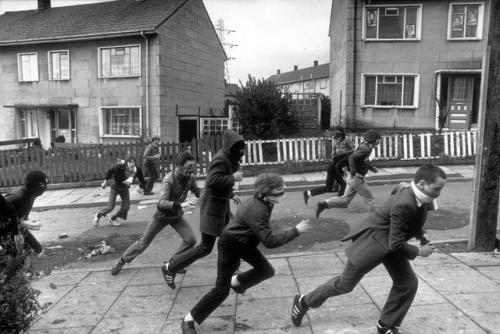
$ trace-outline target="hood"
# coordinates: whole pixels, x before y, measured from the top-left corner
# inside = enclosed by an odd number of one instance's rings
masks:
[[[223,133],[222,144],[222,148],[224,152],[225,153],[229,155],[231,147],[235,145],[236,143],[240,142],[244,142],[244,139],[239,134],[232,130],[227,130]]]

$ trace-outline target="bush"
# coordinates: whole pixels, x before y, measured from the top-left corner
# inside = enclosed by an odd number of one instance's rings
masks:
[[[22,333],[27,331],[33,322],[46,307],[39,304],[37,298],[40,293],[38,290],[32,289],[23,267],[27,257],[27,255],[24,250],[18,250],[14,242],[8,239],[0,240],[0,250],[0,333]]]

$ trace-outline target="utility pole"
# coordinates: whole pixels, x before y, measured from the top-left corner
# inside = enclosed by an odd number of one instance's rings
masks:
[[[232,48],[238,46],[237,44],[233,44],[227,41],[225,36],[233,32],[237,32],[234,30],[227,29],[226,30],[224,21],[221,17],[217,22],[216,27],[217,34],[222,45],[223,45],[224,49],[228,48]],[[236,59],[226,54],[228,57],[224,63],[224,67],[225,73],[224,72],[226,82],[230,83],[230,78],[228,65],[228,61],[231,60]]]
[[[471,223],[468,250],[492,251],[495,247],[499,206],[500,160],[500,0],[490,0],[489,5],[490,16],[488,22],[489,26],[487,47],[483,59],[483,65],[481,91],[481,98],[478,129],[478,141],[471,213]]]

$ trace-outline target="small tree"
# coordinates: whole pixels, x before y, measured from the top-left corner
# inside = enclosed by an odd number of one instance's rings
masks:
[[[268,139],[291,134],[296,131],[296,122],[293,111],[290,94],[282,93],[273,82],[265,81],[261,79],[257,80],[253,77],[249,75],[248,80],[244,87],[240,80],[241,91],[237,92],[236,97],[238,109],[235,115],[239,122],[241,127],[243,136],[249,139]]]

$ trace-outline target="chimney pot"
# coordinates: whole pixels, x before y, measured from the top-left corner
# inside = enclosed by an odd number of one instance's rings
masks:
[[[280,72],[280,69],[277,69],[277,73],[279,76]]]
[[[314,67],[318,66],[318,62],[316,59],[314,62]]]
[[[38,10],[43,10],[51,8],[51,0],[38,0]]]
[[[297,71],[298,69],[298,65],[294,65],[294,71]]]

